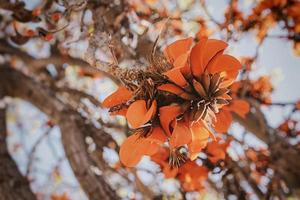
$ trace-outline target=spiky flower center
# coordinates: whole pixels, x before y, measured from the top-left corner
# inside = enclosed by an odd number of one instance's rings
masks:
[[[173,149],[170,152],[169,161],[169,165],[172,167],[179,167],[184,163],[186,162],[188,158],[187,157],[185,152],[183,152],[183,148],[181,147]]]
[[[190,116],[193,121],[197,121],[201,119],[208,121],[215,118],[215,113],[218,113],[220,107],[229,103],[227,100],[229,90],[226,88],[220,88],[221,84],[225,79],[218,73],[216,74],[204,74],[198,79],[192,79],[192,83],[195,97],[191,102],[190,112]]]

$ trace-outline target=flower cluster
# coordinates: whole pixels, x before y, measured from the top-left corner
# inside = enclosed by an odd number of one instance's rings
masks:
[[[169,149],[166,147],[161,147],[155,154],[151,156],[151,160],[158,164],[161,168],[164,174],[165,178],[177,178],[180,182],[182,186],[185,191],[191,191],[200,190],[204,188],[204,181],[208,178],[209,168],[203,165],[196,164],[198,162],[193,162],[189,160],[182,165],[178,167],[172,167],[169,163],[170,159]],[[226,151],[230,143],[230,140],[225,141],[218,138],[214,141],[209,143],[204,150],[207,155],[207,160],[212,164],[216,164],[225,159],[226,155]]]
[[[223,123],[217,118],[220,109],[229,103],[232,98],[229,94],[229,88],[235,80],[241,65],[239,61],[233,57],[223,53],[228,44],[219,40],[202,38],[194,46],[192,37],[186,39],[178,40],[166,47],[163,57],[155,57],[148,71],[143,72],[135,76],[134,84],[128,84],[119,87],[119,89],[104,100],[103,105],[108,108],[112,115],[121,115],[125,116],[130,126],[132,134],[124,142],[121,146],[119,154],[121,162],[126,166],[131,167],[136,165],[144,155],[154,155],[161,151],[162,146],[167,153],[168,162],[161,165],[170,165],[169,170],[174,170],[191,162],[197,158],[199,153],[206,147],[210,139],[215,140],[213,130],[216,123]]]
[[[278,23],[282,23],[285,28],[287,29],[288,35],[287,39],[293,41],[294,45],[294,51],[297,56],[300,52],[299,50],[300,45],[299,38],[300,31],[299,27],[300,21],[300,11],[299,13],[300,6],[300,2],[296,0],[263,0],[258,3],[252,10],[251,14],[244,22],[244,26],[245,30],[254,28],[258,31],[257,36],[259,40],[263,40],[267,35],[269,30],[273,27]]]
[[[239,81],[234,83],[231,87],[231,96],[233,99],[237,99],[242,97],[253,98],[262,103],[263,104],[268,104],[272,103],[271,95],[274,89],[274,87],[271,81],[271,77],[269,76],[262,76],[255,80],[250,80],[248,79]]]

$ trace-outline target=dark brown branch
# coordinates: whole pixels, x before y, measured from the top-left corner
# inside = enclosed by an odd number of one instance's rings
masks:
[[[35,72],[40,70],[44,68],[49,64],[52,64],[57,66],[61,66],[66,63],[71,65],[75,65],[81,67],[86,74],[91,74],[94,76],[102,76],[102,75],[106,76],[110,78],[117,84],[120,82],[114,77],[104,71],[101,70],[95,67],[93,67],[88,63],[83,60],[77,58],[73,58],[67,55],[62,55],[58,53],[60,52],[55,52],[49,57],[48,58],[36,59],[19,49],[11,46],[8,42],[2,39],[0,41],[0,52],[4,54],[7,54],[18,57],[20,59],[28,66],[31,71]]]
[[[19,72],[11,68],[0,66],[0,85],[6,95],[14,97],[19,97],[32,103],[42,111],[52,118],[54,122],[58,124],[60,127],[62,135],[62,141],[65,151],[66,156],[69,161],[74,173],[90,200],[108,199],[119,199],[119,198],[110,186],[106,182],[102,176],[98,176],[91,170],[91,166],[93,163],[86,150],[86,146],[84,138],[88,133],[89,129],[86,129],[86,125],[84,120],[80,115],[58,100],[53,92],[49,91],[49,89]],[[101,135],[101,143],[104,145],[110,137],[106,133],[106,135],[99,131],[99,135]]]
[[[6,122],[5,109],[0,107],[0,200],[32,200],[37,199],[33,193],[30,188],[29,181],[19,172],[18,168],[13,159],[10,155],[7,148],[6,141],[6,137],[7,133],[6,128]]]

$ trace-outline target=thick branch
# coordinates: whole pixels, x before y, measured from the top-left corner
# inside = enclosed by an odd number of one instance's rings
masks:
[[[86,150],[86,145],[83,137],[89,133],[84,132],[87,131],[84,119],[77,113],[61,102],[52,91],[19,72],[11,68],[5,67],[0,67],[0,85],[4,90],[5,94],[14,97],[19,97],[32,103],[56,122],[60,126],[62,135],[62,141],[66,155],[74,172],[74,173],[83,189],[91,200],[107,199],[118,199],[118,197],[109,185],[107,184],[102,176],[98,176],[91,170],[91,166],[93,163]],[[103,134],[102,138],[104,142],[108,137],[108,136]],[[102,134],[100,130],[98,134]]]
[[[37,72],[42,69],[49,64],[52,64],[57,66],[61,66],[66,63],[73,65],[80,66],[86,74],[93,74],[93,76],[100,76],[104,75],[111,78],[115,83],[119,83],[119,81],[114,77],[104,71],[101,71],[100,69],[93,67],[88,63],[83,60],[76,58],[71,57],[67,55],[62,55],[57,51],[53,53],[50,57],[46,58],[37,59],[31,56],[24,52],[20,49],[13,47],[6,41],[2,39],[0,41],[0,52],[4,54],[7,54],[18,57],[20,59],[28,66],[30,67],[30,70],[34,72],[37,71]]]

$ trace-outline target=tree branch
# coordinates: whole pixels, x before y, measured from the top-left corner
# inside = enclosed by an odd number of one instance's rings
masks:
[[[278,131],[270,127],[269,126],[265,117],[259,107],[259,103],[253,100],[249,100],[251,104],[253,109],[246,115],[246,118],[242,118],[237,115],[233,113],[234,120],[241,124],[246,130],[252,133],[264,142],[269,146],[271,162],[272,166],[275,171],[282,179],[286,181],[287,185],[292,189],[300,189],[300,171],[298,170],[300,167],[300,153],[299,149],[295,146],[291,145],[287,140],[279,135]]]
[[[0,199],[7,200],[32,200],[37,199],[33,193],[30,188],[29,181],[19,172],[18,168],[13,159],[10,155],[6,143],[6,137],[7,133],[6,126],[6,122],[5,109],[0,107]]]
[[[110,186],[107,184],[102,176],[98,176],[92,171],[91,166],[94,164],[87,151],[84,137],[88,135],[85,120],[76,112],[63,103],[57,98],[54,93],[44,86],[12,68],[1,66],[0,69],[0,85],[6,95],[14,97],[19,97],[32,103],[43,112],[53,119],[53,121],[59,125],[62,133],[62,141],[65,151],[66,156],[68,159],[76,177],[89,198],[92,200],[97,200],[101,199],[105,200],[114,199],[119,199],[119,198]],[[107,144],[107,140],[112,138],[108,134],[104,134],[100,130],[98,134],[102,134],[102,145]]]

